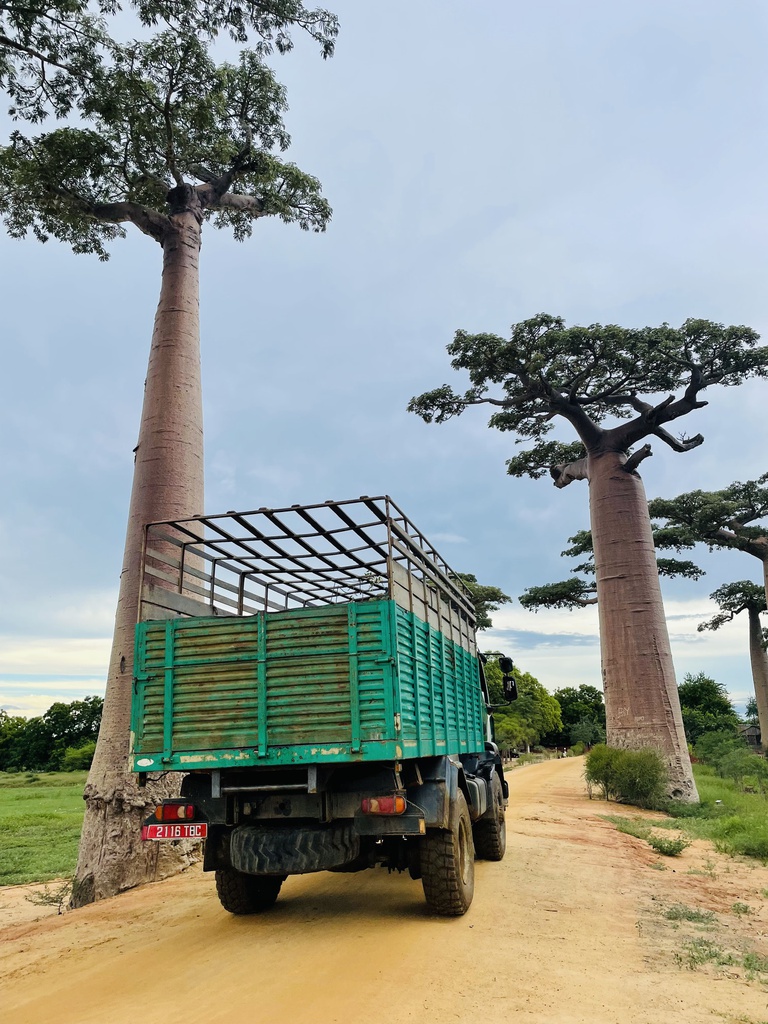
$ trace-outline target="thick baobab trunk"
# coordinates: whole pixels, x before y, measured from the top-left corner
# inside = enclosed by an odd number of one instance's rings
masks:
[[[96,752],[85,790],[86,812],[71,905],[79,906],[170,873],[189,863],[191,852],[169,844],[141,843],[141,821],[162,797],[179,788],[176,775],[140,788],[128,765],[134,638],[139,598],[139,574],[144,524],[151,521],[189,517],[203,512],[203,439],[199,339],[198,273],[201,223],[196,211],[185,210],[171,215],[171,228],[163,241],[163,268],[161,292],[154,325],[138,443],[105,704]]]
[[[656,563],[646,496],[640,477],[623,469],[625,457],[617,452],[589,457],[590,514],[595,557],[603,677],[607,722],[607,741],[610,746],[633,749],[651,747],[659,750],[669,767],[671,797],[690,802],[698,801],[684,731]]]
[[[761,737],[761,750],[768,751],[768,655],[763,645],[762,625],[760,619],[760,612],[756,607],[748,607],[750,659]]]

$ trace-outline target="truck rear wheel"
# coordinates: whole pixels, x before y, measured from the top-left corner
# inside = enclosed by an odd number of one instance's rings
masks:
[[[230,868],[222,868],[215,871],[217,894],[224,909],[235,915],[243,915],[255,913],[268,909],[276,902],[284,878],[279,876],[261,876],[249,875]]]
[[[474,847],[470,817],[464,795],[459,791],[456,821],[452,830],[429,829],[421,843],[421,869],[422,883],[427,904],[432,911],[441,916],[461,916],[466,912],[472,902],[474,887]]]
[[[498,776],[495,772],[492,781],[492,806],[487,815],[477,821],[473,830],[476,855],[480,858],[491,861],[500,861],[504,857],[506,845],[506,829],[503,794],[501,782]]]

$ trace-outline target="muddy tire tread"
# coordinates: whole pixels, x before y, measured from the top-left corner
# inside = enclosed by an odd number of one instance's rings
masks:
[[[282,877],[263,877],[247,875],[230,868],[223,868],[215,871],[217,895],[223,908],[234,915],[246,915],[260,912],[272,907],[276,901],[283,881]]]
[[[472,901],[474,885],[474,850],[469,814],[464,796],[460,792],[459,797],[460,804],[456,827],[452,830],[429,830],[422,842],[421,859],[421,876],[426,901],[430,910],[441,916],[460,916],[465,913]],[[459,818],[463,818],[468,845],[468,859],[470,874],[469,884],[465,885],[461,877],[459,849]]]

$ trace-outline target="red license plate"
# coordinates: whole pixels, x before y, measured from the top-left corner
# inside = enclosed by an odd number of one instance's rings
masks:
[[[144,825],[142,829],[142,840],[168,840],[191,839],[202,839],[206,837],[208,828],[207,823],[163,823]]]

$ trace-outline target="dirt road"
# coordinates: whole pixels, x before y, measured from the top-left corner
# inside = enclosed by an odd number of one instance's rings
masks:
[[[579,760],[562,760],[515,770],[511,775],[507,857],[499,864],[478,862],[474,903],[466,917],[442,921],[426,914],[419,883],[378,870],[352,875],[325,874],[288,879],[276,908],[263,916],[235,919],[219,908],[211,876],[196,870],[72,913],[0,927],[0,1019],[6,1024],[219,1024],[242,1020],[318,1024],[387,1024],[504,1021],[610,1024],[698,1024],[702,1022],[761,1024],[768,1019],[768,987],[731,964],[690,966],[687,942],[703,939],[720,950],[754,950],[757,956],[768,957],[768,868],[723,859],[701,843],[663,864],[646,844],[618,832],[598,815],[617,812],[616,806],[585,800]],[[663,910],[677,904],[717,912],[708,928],[665,919]],[[0,921],[13,912],[13,892],[0,889]]]

